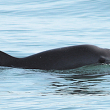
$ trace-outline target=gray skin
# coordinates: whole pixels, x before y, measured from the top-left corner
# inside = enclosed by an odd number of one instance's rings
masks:
[[[21,58],[16,58],[9,55],[1,51],[0,52],[0,66],[15,67],[19,68],[34,69],[52,70],[59,70],[72,69],[87,65],[96,64],[106,63],[106,64],[110,63],[110,50],[108,49],[100,48],[96,46],[92,45],[79,45],[77,46],[64,47],[62,48],[54,49],[46,51],[36,54],[27,57]]]

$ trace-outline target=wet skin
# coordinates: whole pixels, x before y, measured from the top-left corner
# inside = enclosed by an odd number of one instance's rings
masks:
[[[50,50],[38,53],[27,57],[21,58],[16,58],[5,53],[1,51],[0,52],[0,66],[15,67],[19,68],[34,69],[52,70],[59,70],[72,69],[87,65],[95,64],[106,63],[110,63],[110,50],[108,49],[100,48],[96,46],[92,45],[78,45],[76,46],[72,46],[60,48]]]

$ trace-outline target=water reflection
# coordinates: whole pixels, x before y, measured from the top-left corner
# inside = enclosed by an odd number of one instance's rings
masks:
[[[43,95],[53,94],[58,95],[97,95],[105,95],[110,94],[110,69],[110,65],[90,65],[92,66],[87,66],[76,69],[68,70],[64,70],[48,71],[35,69],[19,69],[15,68],[1,67],[0,69],[1,75],[0,73],[1,79],[2,82],[4,77],[6,79],[4,83],[12,81],[14,84],[17,84],[23,81],[26,83],[24,84],[27,90],[32,91],[32,87],[39,95],[38,88],[39,88],[41,94],[41,91]],[[29,86],[27,86],[27,82],[29,82]],[[20,90],[22,91],[23,86]],[[11,77],[11,81],[10,79]],[[20,81],[19,79],[20,77]]]
[[[59,80],[59,81],[54,82],[56,81],[51,82],[51,83],[50,87],[55,88],[55,93],[58,94],[62,95],[65,94],[73,94],[88,95],[88,94],[91,95],[103,95],[110,94],[110,91],[108,90],[109,86],[108,81],[110,76],[110,74],[109,65],[99,65],[101,66],[97,65],[98,66],[91,65],[93,66],[84,67],[77,69],[69,70],[59,71],[55,71],[53,72],[57,73],[57,78],[59,78]],[[64,79],[63,81],[61,80],[60,79],[64,78],[62,79]],[[108,86],[106,86],[107,84]]]

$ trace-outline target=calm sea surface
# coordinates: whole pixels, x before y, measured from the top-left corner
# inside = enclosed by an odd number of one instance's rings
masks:
[[[106,48],[110,48],[110,0],[23,0],[0,0],[0,50],[5,52],[13,56],[18,57],[23,57],[37,53],[42,51],[59,47],[63,47],[72,45],[87,44],[91,44],[102,47]],[[14,68],[0,67],[0,110],[75,110],[110,110],[110,65],[102,65],[98,66],[92,65],[91,66],[87,66],[76,69],[71,70],[57,71],[46,71],[34,69],[22,69]]]

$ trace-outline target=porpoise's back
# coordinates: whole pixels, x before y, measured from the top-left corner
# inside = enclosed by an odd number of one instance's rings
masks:
[[[54,69],[71,69],[79,67],[86,65],[95,64],[93,63],[98,63],[100,56],[102,56],[106,55],[105,50],[96,46],[92,45],[80,45],[76,46],[73,46],[60,48],[49,50],[32,55],[27,57],[21,58],[16,58],[9,55],[1,51],[0,54],[0,59],[1,57],[0,64],[1,66],[5,66],[16,67],[22,68],[37,69],[47,69],[45,70]]]

